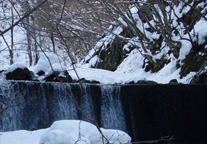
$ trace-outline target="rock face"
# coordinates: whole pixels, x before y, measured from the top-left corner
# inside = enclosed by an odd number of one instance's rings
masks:
[[[6,79],[9,80],[32,80],[34,74],[32,73],[34,72],[29,71],[28,68],[18,68],[14,70],[14,71],[6,73]]]
[[[207,84],[207,71],[205,71],[200,74],[195,75],[193,78],[190,83],[193,84]]]
[[[126,43],[126,42],[121,39],[118,37],[116,37],[112,42],[107,45],[107,48],[98,50],[94,55],[97,55],[100,59],[100,61],[97,61],[95,66],[93,67],[109,70],[114,71],[116,70],[118,65],[127,57],[127,55],[130,51],[129,49],[128,51],[124,49],[123,48]],[[127,37],[132,37],[133,35],[133,34],[129,29],[125,29],[120,35]]]
[[[186,1],[185,3],[178,1],[163,1],[161,4],[155,1],[149,0],[146,2],[149,4],[144,4],[137,9],[138,17],[136,14],[133,20],[130,17],[133,17],[133,13],[137,13],[133,11],[127,22],[127,16],[123,21],[127,24],[119,24],[123,22],[118,22],[118,25],[124,30],[120,33],[120,29],[112,28],[116,29],[116,32],[113,31],[114,35],[109,41],[108,37],[112,34],[105,35],[103,39],[100,40],[97,47],[95,47],[96,52],[91,56],[93,57],[97,56],[100,59],[97,59],[95,67],[112,71],[116,70],[118,65],[122,63],[129,53],[134,49],[138,49],[144,59],[139,62],[143,64],[142,68],[147,72],[155,73],[160,71],[164,67],[168,64],[174,61],[174,65],[177,69],[181,69],[180,74],[181,79],[186,76],[191,72],[195,72],[199,73],[203,68],[207,66],[207,36],[203,30],[207,29],[201,24],[207,25],[203,22],[203,18],[206,14],[203,9],[205,7],[203,1],[200,0],[192,3],[192,1]],[[176,7],[181,7],[179,12],[179,16],[169,18],[169,22],[167,19],[168,14],[164,12],[165,8],[172,5]],[[162,15],[158,16],[159,12],[156,14],[154,13],[154,9],[158,9],[153,4],[159,5]],[[164,16],[164,23],[160,23],[156,19]],[[181,41],[180,37],[186,37],[190,37],[182,40]],[[186,52],[183,51],[183,46],[186,47]],[[179,38],[175,40],[173,37],[175,36]],[[128,21],[133,21],[133,25],[129,22]],[[155,38],[153,35],[153,33],[157,35]],[[188,5],[192,5],[189,9]],[[125,49],[130,49],[126,52]],[[187,44],[189,45],[185,45],[184,42]],[[143,27],[140,26],[143,24]],[[187,50],[190,49],[190,52]],[[171,25],[170,23],[174,23]]]

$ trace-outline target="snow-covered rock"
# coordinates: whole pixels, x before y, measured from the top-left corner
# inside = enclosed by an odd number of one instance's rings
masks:
[[[57,121],[53,123],[49,129],[43,134],[40,140],[39,144],[103,144],[103,137],[99,131],[96,126],[88,122],[77,120],[60,120],[62,121]],[[131,142],[131,137],[126,133],[120,130],[106,129],[101,128],[102,133],[105,137],[104,143],[118,144],[129,143]]]
[[[9,80],[32,80],[33,76],[34,76],[33,72],[29,71],[29,70],[25,65],[17,63],[16,63],[12,65],[11,65],[7,71],[6,72],[6,79]]]

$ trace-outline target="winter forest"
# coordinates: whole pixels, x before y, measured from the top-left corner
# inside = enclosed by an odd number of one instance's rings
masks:
[[[163,84],[194,85],[207,83],[207,0],[27,0],[0,0],[0,88],[4,87],[4,82],[8,80],[15,83],[15,80],[35,82],[50,82],[79,83],[82,87],[82,83],[116,85],[128,84],[133,85],[137,84],[146,85]],[[42,144],[47,141],[51,144],[63,144],[78,143],[72,138],[68,139],[61,131],[56,131],[48,136],[44,135],[42,139]],[[83,122],[85,133],[90,126],[95,130],[88,134],[84,142],[93,143],[105,143],[99,139],[89,138],[93,135],[99,133],[90,123]],[[131,143],[131,137],[122,131],[117,131],[112,140],[117,139],[114,143]],[[66,125],[72,129],[81,124],[76,121],[72,121],[73,125],[67,125],[67,121],[53,123],[49,130],[50,132],[58,127],[62,128]],[[115,132],[102,129],[107,138],[111,138],[109,134]],[[63,136],[59,139],[50,139],[54,134]],[[38,137],[46,130],[39,130],[34,137]],[[100,93],[104,95],[105,89],[104,85]],[[118,92],[110,89],[110,90],[110,95]],[[2,113],[0,100],[0,120]],[[168,142],[173,137],[167,137]],[[120,134],[126,135],[121,139]],[[0,98],[3,90],[0,89]],[[165,137],[157,140],[166,140]],[[78,131],[76,131],[76,136],[78,135]],[[116,141],[120,137],[120,141]]]
[[[185,83],[204,83],[206,60],[205,62],[206,52],[206,1],[185,0],[177,1],[159,0],[121,1],[104,1],[100,0],[96,1],[76,0],[61,0],[57,1],[47,0],[43,1],[39,0],[24,1],[18,0],[5,0],[1,2],[1,43],[0,52],[1,56],[0,60],[1,66],[0,70],[6,70],[8,66],[16,62],[22,61],[28,67],[34,66],[38,63],[41,53],[45,54],[48,52],[56,54],[62,66],[68,69],[73,64],[81,63],[86,64],[91,68],[97,68],[126,74],[131,72],[138,73],[142,70],[141,75],[146,75],[150,77],[150,75],[159,73],[163,76],[163,71],[169,74],[164,75],[167,79],[166,82],[157,80],[160,83],[167,83],[172,79],[177,79],[178,82]]]

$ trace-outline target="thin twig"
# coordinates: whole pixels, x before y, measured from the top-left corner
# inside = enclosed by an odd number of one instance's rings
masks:
[[[160,139],[150,140],[142,141],[134,142],[130,142],[133,144],[149,144],[161,142],[167,141],[171,141],[175,139],[174,136],[169,137],[171,136],[163,136],[165,137],[161,137]],[[125,143],[128,144],[129,144],[129,143]]]
[[[8,28],[3,31],[0,32],[0,35],[2,35],[9,31],[10,30],[17,25],[26,18],[40,7],[46,2],[49,0],[45,0],[36,6],[30,11],[25,13],[23,17],[22,17],[12,25]]]

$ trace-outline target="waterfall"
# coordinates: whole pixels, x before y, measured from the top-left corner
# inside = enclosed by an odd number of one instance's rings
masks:
[[[10,102],[16,91],[19,91],[18,95],[24,97],[25,102],[18,106],[9,108],[6,112],[2,114],[0,122],[0,131],[8,131],[22,129],[32,130],[49,127],[53,122],[57,120],[68,119],[79,119],[91,122],[87,117],[94,119],[92,108],[93,110],[97,121],[101,127],[106,128],[126,130],[126,125],[122,108],[120,96],[120,87],[107,85],[108,86],[96,85],[91,85],[89,84],[83,85],[83,89],[79,84],[73,84],[63,83],[63,85],[59,83],[50,83],[28,82],[21,82],[9,81],[5,84],[1,84],[0,89],[0,101],[3,107],[4,107]],[[80,107],[80,108],[87,116],[83,115],[75,106],[71,99]]]
[[[14,107],[10,108],[3,113],[0,117],[0,130],[6,131],[15,129],[19,129],[22,128],[21,122],[22,118],[22,113],[21,115],[22,107],[22,106],[18,107]],[[4,108],[11,103],[11,105],[16,103],[17,101],[13,100],[15,101],[12,103],[11,102],[15,97],[20,96],[18,93],[17,89],[19,89],[18,85],[13,85],[9,82],[2,82],[1,80],[0,89],[0,105],[2,108],[2,109]]]
[[[207,102],[206,91],[207,85],[112,85],[90,84],[83,84],[83,88],[79,84],[59,83],[23,82],[25,81],[0,81],[0,105],[4,108],[10,103],[15,94],[24,97],[25,102],[18,106],[12,107],[2,114],[0,118],[0,131],[10,131],[23,129],[30,130],[34,130],[49,127],[55,120],[70,119],[76,119],[88,121],[91,121],[79,111],[71,100],[72,99],[89,118],[93,118],[95,113],[96,120],[100,127],[111,129],[118,129],[126,132],[136,141],[159,139],[164,136],[170,136],[174,135],[175,139],[175,143],[206,143],[207,139],[205,135],[207,131],[207,122],[206,124],[207,115],[206,111],[207,107]]]
[[[120,86],[105,85],[101,87],[102,98],[101,103],[101,126],[105,128],[109,128],[118,129],[125,131],[126,131],[126,127],[125,118],[123,110],[122,103],[120,97],[120,92],[121,86]]]

